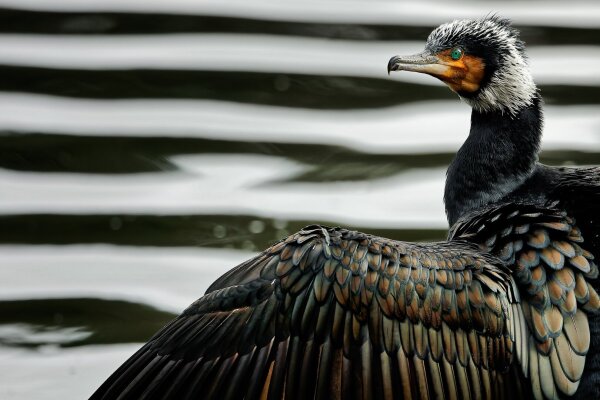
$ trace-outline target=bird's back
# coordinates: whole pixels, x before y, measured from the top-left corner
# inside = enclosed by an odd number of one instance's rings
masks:
[[[550,167],[539,165],[529,185],[529,191],[545,191],[547,197],[551,200],[558,200],[564,209],[573,216],[585,239],[585,246],[593,254],[596,259],[600,259],[600,167]],[[597,396],[597,391],[600,386],[600,315],[595,314],[590,316],[589,320],[591,335],[590,351],[587,357],[585,372],[577,396],[593,398]],[[590,281],[596,291],[600,291],[600,279],[595,279]]]
[[[573,218],[585,241],[585,247],[596,259],[600,259],[600,167],[555,167],[537,164],[534,172],[522,185],[503,199],[504,202],[529,202],[541,205],[553,203]],[[587,357],[585,371],[578,392],[578,396],[595,396],[600,383],[600,314],[591,314],[589,318],[591,337],[590,349]],[[590,283],[596,291],[600,292],[600,279],[590,279]]]

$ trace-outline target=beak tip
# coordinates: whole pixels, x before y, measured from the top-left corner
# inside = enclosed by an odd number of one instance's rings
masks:
[[[399,59],[399,57],[397,56],[393,56],[389,61],[387,65],[387,69],[388,75],[390,75],[392,71],[396,71],[398,69],[397,67],[397,63]]]

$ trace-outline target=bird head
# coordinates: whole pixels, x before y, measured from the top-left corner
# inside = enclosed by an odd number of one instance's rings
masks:
[[[481,112],[498,111],[513,114],[532,103],[536,95],[537,90],[529,70],[523,42],[519,38],[519,32],[511,26],[510,21],[493,16],[474,20],[457,20],[442,25],[433,30],[429,36],[424,51],[418,54],[409,56],[393,56],[388,63],[388,71],[409,71],[426,73],[439,79],[445,83],[474,109]]]

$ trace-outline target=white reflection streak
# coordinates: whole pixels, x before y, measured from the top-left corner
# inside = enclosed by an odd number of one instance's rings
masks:
[[[352,148],[362,152],[385,153],[412,153],[444,151],[455,152],[466,138],[469,129],[470,109],[458,100],[419,103],[376,109],[344,110],[324,110],[293,108],[206,100],[95,100],[0,92],[0,130],[13,130],[19,132],[41,132],[80,135],[103,135],[178,137],[194,137],[249,141],[270,141],[284,143],[305,143],[338,145]],[[545,150],[573,150],[594,151],[600,148],[598,105],[585,106],[546,106],[543,146]]]
[[[2,347],[0,355],[0,398],[5,399],[45,400],[68,399],[87,399],[103,381],[140,347],[140,344],[117,344],[109,345],[85,346],[69,348],[55,348],[29,349]]]
[[[63,345],[83,340],[89,337],[93,334],[84,327],[67,327],[45,326],[41,330],[39,326],[34,326],[24,323],[15,323],[11,324],[0,324],[0,342],[4,344],[12,346],[19,345],[35,345],[41,343],[56,345]]]
[[[351,225],[389,227],[446,227],[441,196],[444,178],[444,169],[416,170],[396,176],[372,181],[268,184],[272,181],[294,176],[303,169],[299,164],[277,157],[238,155],[177,156],[174,160],[184,171],[178,172],[118,176],[69,174],[49,174],[0,170],[0,186],[4,189],[0,200],[0,212],[7,214],[18,213],[45,212],[75,214],[101,213],[164,214],[198,213],[207,214],[245,214],[284,219],[327,220]]]
[[[293,37],[255,34],[192,34],[83,36],[71,35],[23,35],[5,34],[0,36],[0,58],[3,64],[63,68],[97,69],[152,68],[218,71],[242,71],[344,76],[358,76],[397,80],[432,85],[441,85],[436,79],[415,74],[399,73],[388,77],[386,71],[387,62],[394,54],[410,54],[422,50],[425,38],[421,41],[364,41]],[[596,68],[600,55],[600,46],[538,46],[528,48],[533,74],[538,84],[571,84],[600,85],[600,77]],[[572,69],[572,65],[577,65],[576,75]]]
[[[105,245],[77,245],[55,246],[49,245],[27,246],[17,246],[1,245],[0,250],[3,262],[0,271],[0,300],[9,300],[88,297],[136,302],[149,305],[162,310],[178,313],[202,295],[211,283],[224,273],[238,264],[252,257],[254,253],[236,250],[212,249],[136,247]]]
[[[16,8],[55,11],[108,11],[155,12],[210,15],[240,17],[275,20],[353,23],[403,24],[436,24],[457,18],[476,18],[485,15],[480,3],[472,1],[439,1],[431,0],[403,2],[384,1],[296,0],[254,0],[250,2],[243,0],[147,0],[143,1],[135,0],[0,0],[0,5]],[[567,6],[564,2],[545,2],[542,8],[538,2],[522,2],[488,1],[484,10],[493,10],[501,15],[508,16],[522,24],[568,26],[576,22],[578,26],[591,26],[596,27],[600,25],[600,7],[596,1],[570,1]]]

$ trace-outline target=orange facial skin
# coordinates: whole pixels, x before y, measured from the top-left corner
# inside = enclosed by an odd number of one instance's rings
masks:
[[[485,71],[485,64],[482,58],[467,54],[463,54],[460,59],[455,60],[451,57],[452,49],[448,49],[435,54],[431,54],[426,51],[419,54],[408,56],[395,56],[391,58],[388,64],[388,72],[395,71],[409,71],[429,74],[443,81],[454,91],[458,93],[473,93],[479,90]]]
[[[436,54],[439,60],[439,64],[446,68],[437,68],[436,72],[430,74],[445,82],[454,92],[466,92],[471,93],[476,92],[479,88],[484,75],[485,64],[481,58],[465,54],[458,60],[451,59],[451,49]]]

